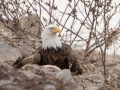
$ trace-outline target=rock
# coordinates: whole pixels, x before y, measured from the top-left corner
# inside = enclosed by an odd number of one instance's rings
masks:
[[[8,63],[8,64],[12,65],[14,61],[15,62],[17,59],[21,59],[22,58],[22,54],[15,48],[12,47],[8,45],[3,42],[0,42],[0,62],[4,63]]]
[[[50,65],[48,65],[40,66],[36,64],[27,64],[21,68],[20,71],[21,72],[25,74],[26,76],[31,77],[38,77],[38,74],[40,78],[45,77],[49,77],[53,80],[49,81],[49,83],[45,85],[44,90],[58,90],[55,86],[55,84],[58,82],[54,82],[53,79],[58,79],[56,80],[61,81],[62,85],[64,86],[65,90],[80,90],[80,89],[79,85],[75,82],[74,78],[73,78],[69,69],[67,69],[59,70],[61,69],[56,66]]]
[[[27,37],[32,38],[34,37],[32,36],[35,35],[36,35],[40,36],[41,32],[39,31],[42,31],[38,29],[41,29],[39,22],[40,23],[39,17],[37,15],[33,14],[32,14],[30,15],[29,15],[25,17],[24,17],[20,20],[20,24],[22,28],[23,29],[28,32],[32,34],[34,34],[32,35],[27,34]],[[39,35],[38,34],[39,32]]]
[[[33,55],[32,55],[30,56],[29,56],[23,59],[21,62],[23,65],[28,64],[32,64],[33,59]]]
[[[55,77],[61,81],[62,81],[63,85],[64,85],[66,90],[81,90],[81,88],[75,81],[71,74],[70,70],[68,69],[62,69],[64,70],[60,70],[60,71],[56,73]]]
[[[10,69],[4,66],[5,65],[0,65],[0,90],[66,90],[63,84],[62,85],[62,81],[59,80],[54,77],[44,77],[28,76],[20,72],[17,71],[19,70],[12,68],[14,69]]]
[[[33,56],[32,54],[31,56],[29,56],[25,58],[22,60],[23,59],[19,60],[19,59],[15,61],[17,62],[14,62],[13,66],[14,64],[14,67],[18,68],[18,69],[27,64],[32,64]]]
[[[102,88],[105,83],[105,79],[103,75],[102,76],[103,70],[103,65],[102,67],[97,65],[96,63],[92,64],[87,64],[83,65],[84,67],[83,71],[84,73],[80,76],[74,76],[74,77],[77,82],[77,84],[78,82],[80,86],[84,88],[80,90],[98,90]]]
[[[12,38],[12,33],[11,30],[6,27],[0,22],[0,34],[4,35],[5,37]],[[0,37],[0,42],[2,37]],[[1,36],[1,35],[0,35]],[[4,40],[5,40],[5,39]],[[9,43],[10,43],[10,42]]]
[[[100,66],[104,65],[103,64],[101,60],[101,56],[102,57],[99,51],[97,50],[96,50],[91,53],[90,54],[88,58],[90,59],[86,60],[86,64],[87,62],[88,64],[90,63],[94,64],[92,63],[96,63]],[[120,56],[116,54],[112,54],[110,55],[106,54],[106,65],[112,66],[118,64],[116,63],[120,63]],[[73,51],[77,54],[77,56],[80,58],[86,58],[84,57],[85,55],[86,54],[84,49],[77,49]]]
[[[89,57],[89,61],[86,62],[93,63],[97,62],[100,58],[100,56],[99,51],[96,50],[92,52]],[[84,49],[77,49],[73,51],[77,54],[77,56],[80,58],[84,58],[85,54],[86,54]]]
[[[59,70],[61,71],[57,72],[55,76],[57,77],[55,78],[59,78],[57,79],[63,80],[63,84],[67,84],[69,81],[69,83],[76,84],[76,83],[73,78],[69,69],[65,69],[63,70]]]
[[[57,90],[57,89],[54,85],[50,84],[46,84],[48,85],[45,85],[44,90]]]
[[[120,64],[117,64],[115,68],[119,70],[120,72]]]
[[[107,79],[108,83],[114,85],[115,87],[120,89],[120,64],[115,65],[117,66],[111,68],[111,70],[109,70],[109,75]]]
[[[112,69],[108,72],[111,74],[117,74],[115,75],[120,76],[120,64],[117,64],[115,67],[111,68]]]
[[[0,66],[6,67],[8,69],[13,69],[13,66],[10,65],[6,63],[0,63]]]
[[[96,73],[98,74],[91,74],[78,76],[74,76],[75,81],[80,85],[82,89],[79,90],[100,90],[102,87],[104,83],[104,78],[101,73]]]
[[[83,70],[83,74],[82,75],[84,74],[85,75],[89,73],[94,74],[99,73],[101,71],[93,64],[84,64],[86,65],[82,65],[84,66]]]
[[[60,70],[62,70],[58,67],[53,65],[48,65],[40,66],[36,64],[27,64],[21,68],[22,73],[24,70],[24,72],[28,71],[35,74],[42,76],[47,75],[54,75]],[[26,74],[27,74],[27,73],[26,72]]]
[[[113,55],[115,54],[111,55],[108,55],[106,59],[106,65],[112,66],[117,64],[120,63],[120,59],[119,55]]]

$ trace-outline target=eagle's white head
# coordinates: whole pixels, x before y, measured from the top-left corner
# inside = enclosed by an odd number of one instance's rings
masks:
[[[61,33],[61,29],[55,25],[48,25],[43,31],[41,34],[42,40],[42,49],[46,50],[48,48],[53,48],[57,50],[58,46],[60,49],[62,46],[60,39],[58,36],[58,33]]]

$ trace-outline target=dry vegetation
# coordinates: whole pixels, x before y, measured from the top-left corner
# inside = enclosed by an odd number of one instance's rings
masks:
[[[120,4],[116,3],[111,3],[115,1],[113,0],[68,0],[68,3],[64,6],[62,12],[61,9],[56,4],[57,0],[0,0],[0,40],[5,42],[12,46],[16,47],[17,48],[22,52],[25,57],[32,54],[34,51],[41,43],[40,35],[43,28],[47,25],[51,24],[55,24],[59,25],[62,29],[62,30],[66,31],[63,36],[60,36],[64,42],[65,42],[74,47],[81,48],[80,43],[84,43],[84,48],[85,48],[84,52],[82,59],[84,62],[89,61],[91,55],[95,50],[99,49],[99,59],[96,59],[101,61],[103,65],[104,71],[103,70],[105,77],[107,73],[106,66],[106,50],[115,44],[113,43],[119,40],[118,34],[119,36],[119,22],[116,22],[116,26],[115,27],[111,27],[110,25],[112,17],[118,13],[119,13]],[[108,89],[110,85],[105,84],[107,85],[103,86],[103,90],[108,90]],[[87,37],[81,36],[81,33],[86,30],[87,32],[85,33]],[[112,88],[116,85],[112,83]],[[119,16],[118,19],[120,19]]]

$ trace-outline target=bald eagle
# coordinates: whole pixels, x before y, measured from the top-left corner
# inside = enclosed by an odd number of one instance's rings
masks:
[[[41,34],[42,40],[42,46],[38,48],[37,49],[34,54],[33,61],[32,63],[34,64],[43,65],[55,65],[62,69],[69,69],[72,71],[70,72],[75,72],[77,74],[81,74],[82,72],[82,71],[78,62],[78,59],[71,47],[67,44],[61,42],[59,36],[58,38],[58,33],[61,33],[61,29],[55,25],[48,25],[43,31]],[[70,64],[72,65],[70,69],[69,67],[69,63]]]

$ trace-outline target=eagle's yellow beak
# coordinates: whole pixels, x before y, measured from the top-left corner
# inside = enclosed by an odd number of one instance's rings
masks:
[[[60,28],[59,27],[55,27],[50,31],[56,33],[61,33],[62,32]]]

